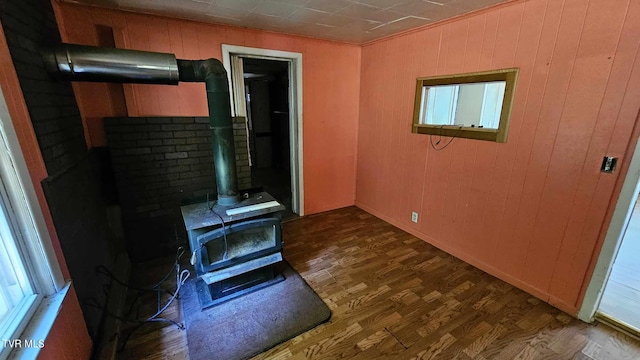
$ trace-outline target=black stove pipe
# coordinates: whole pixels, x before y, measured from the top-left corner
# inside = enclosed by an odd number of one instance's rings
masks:
[[[190,82],[205,82],[209,112],[209,117],[218,194],[218,205],[229,206],[238,202],[237,176],[235,162],[235,152],[227,74],[221,62],[217,59],[197,60],[177,60],[179,81]]]
[[[218,59],[196,60],[177,60],[173,54],[140,51],[67,44],[61,44],[52,51],[43,53],[43,59],[48,70],[54,76],[65,80],[77,81],[134,83],[177,85],[178,81],[189,82],[204,82],[206,87],[209,112],[209,120],[212,137],[213,152],[219,205],[226,206],[234,205],[239,201],[235,160],[235,153],[227,75],[222,63]]]

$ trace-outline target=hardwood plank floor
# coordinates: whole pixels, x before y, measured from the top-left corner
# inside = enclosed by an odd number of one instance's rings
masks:
[[[351,207],[306,217],[284,224],[285,257],[333,311],[330,321],[259,355],[255,359],[468,359],[616,359],[640,359],[640,342],[601,324],[586,324],[515,288],[449,255],[355,207]],[[185,332],[167,324],[147,324],[133,334],[120,358],[125,359],[188,359],[188,354]],[[164,274],[171,259],[136,268],[135,273],[141,279],[151,282]],[[177,301],[168,311],[168,316],[177,321],[183,317]],[[146,311],[155,312],[155,298],[146,298]]]

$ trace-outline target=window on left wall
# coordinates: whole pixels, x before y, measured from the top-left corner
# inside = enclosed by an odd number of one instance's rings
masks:
[[[20,237],[20,233],[16,228],[15,216],[7,198],[7,190],[3,181],[0,177],[0,293],[0,333],[3,339],[9,339],[13,337],[16,329],[19,325],[20,319],[24,317],[23,313],[28,311],[37,300],[37,296],[29,278],[20,246],[23,241]]]
[[[35,358],[39,350],[45,346],[45,339],[58,312],[68,288],[61,273],[44,219],[11,118],[8,111],[4,96],[0,89],[0,341],[0,360],[12,355],[21,358]]]

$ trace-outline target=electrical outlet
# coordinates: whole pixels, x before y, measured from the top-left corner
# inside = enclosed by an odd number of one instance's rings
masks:
[[[417,223],[418,223],[418,213],[416,212],[412,212],[411,219],[412,222]]]

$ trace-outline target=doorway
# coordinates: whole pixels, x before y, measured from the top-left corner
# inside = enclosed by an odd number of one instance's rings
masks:
[[[302,54],[282,51],[227,45],[222,44],[223,63],[228,73],[233,115],[246,117],[252,188],[258,188],[268,192],[286,207],[284,217],[304,216],[302,109]]]
[[[261,188],[287,207],[282,217],[287,218],[297,215],[292,211],[292,199],[290,153],[289,98],[288,94],[289,90],[288,63],[284,61],[250,58],[242,58],[243,75],[244,79],[249,146],[251,177],[251,186]]]
[[[578,316],[582,321],[591,322],[596,318],[637,336],[640,335],[640,283],[636,275],[640,270],[640,205],[638,201],[638,195],[640,191],[640,141],[636,141],[636,145],[620,192],[608,230],[581,308]]]
[[[596,316],[621,324],[640,335],[640,277],[637,276],[640,272],[640,203],[637,199],[637,192],[636,199],[617,254],[610,274],[605,286],[601,301]]]

